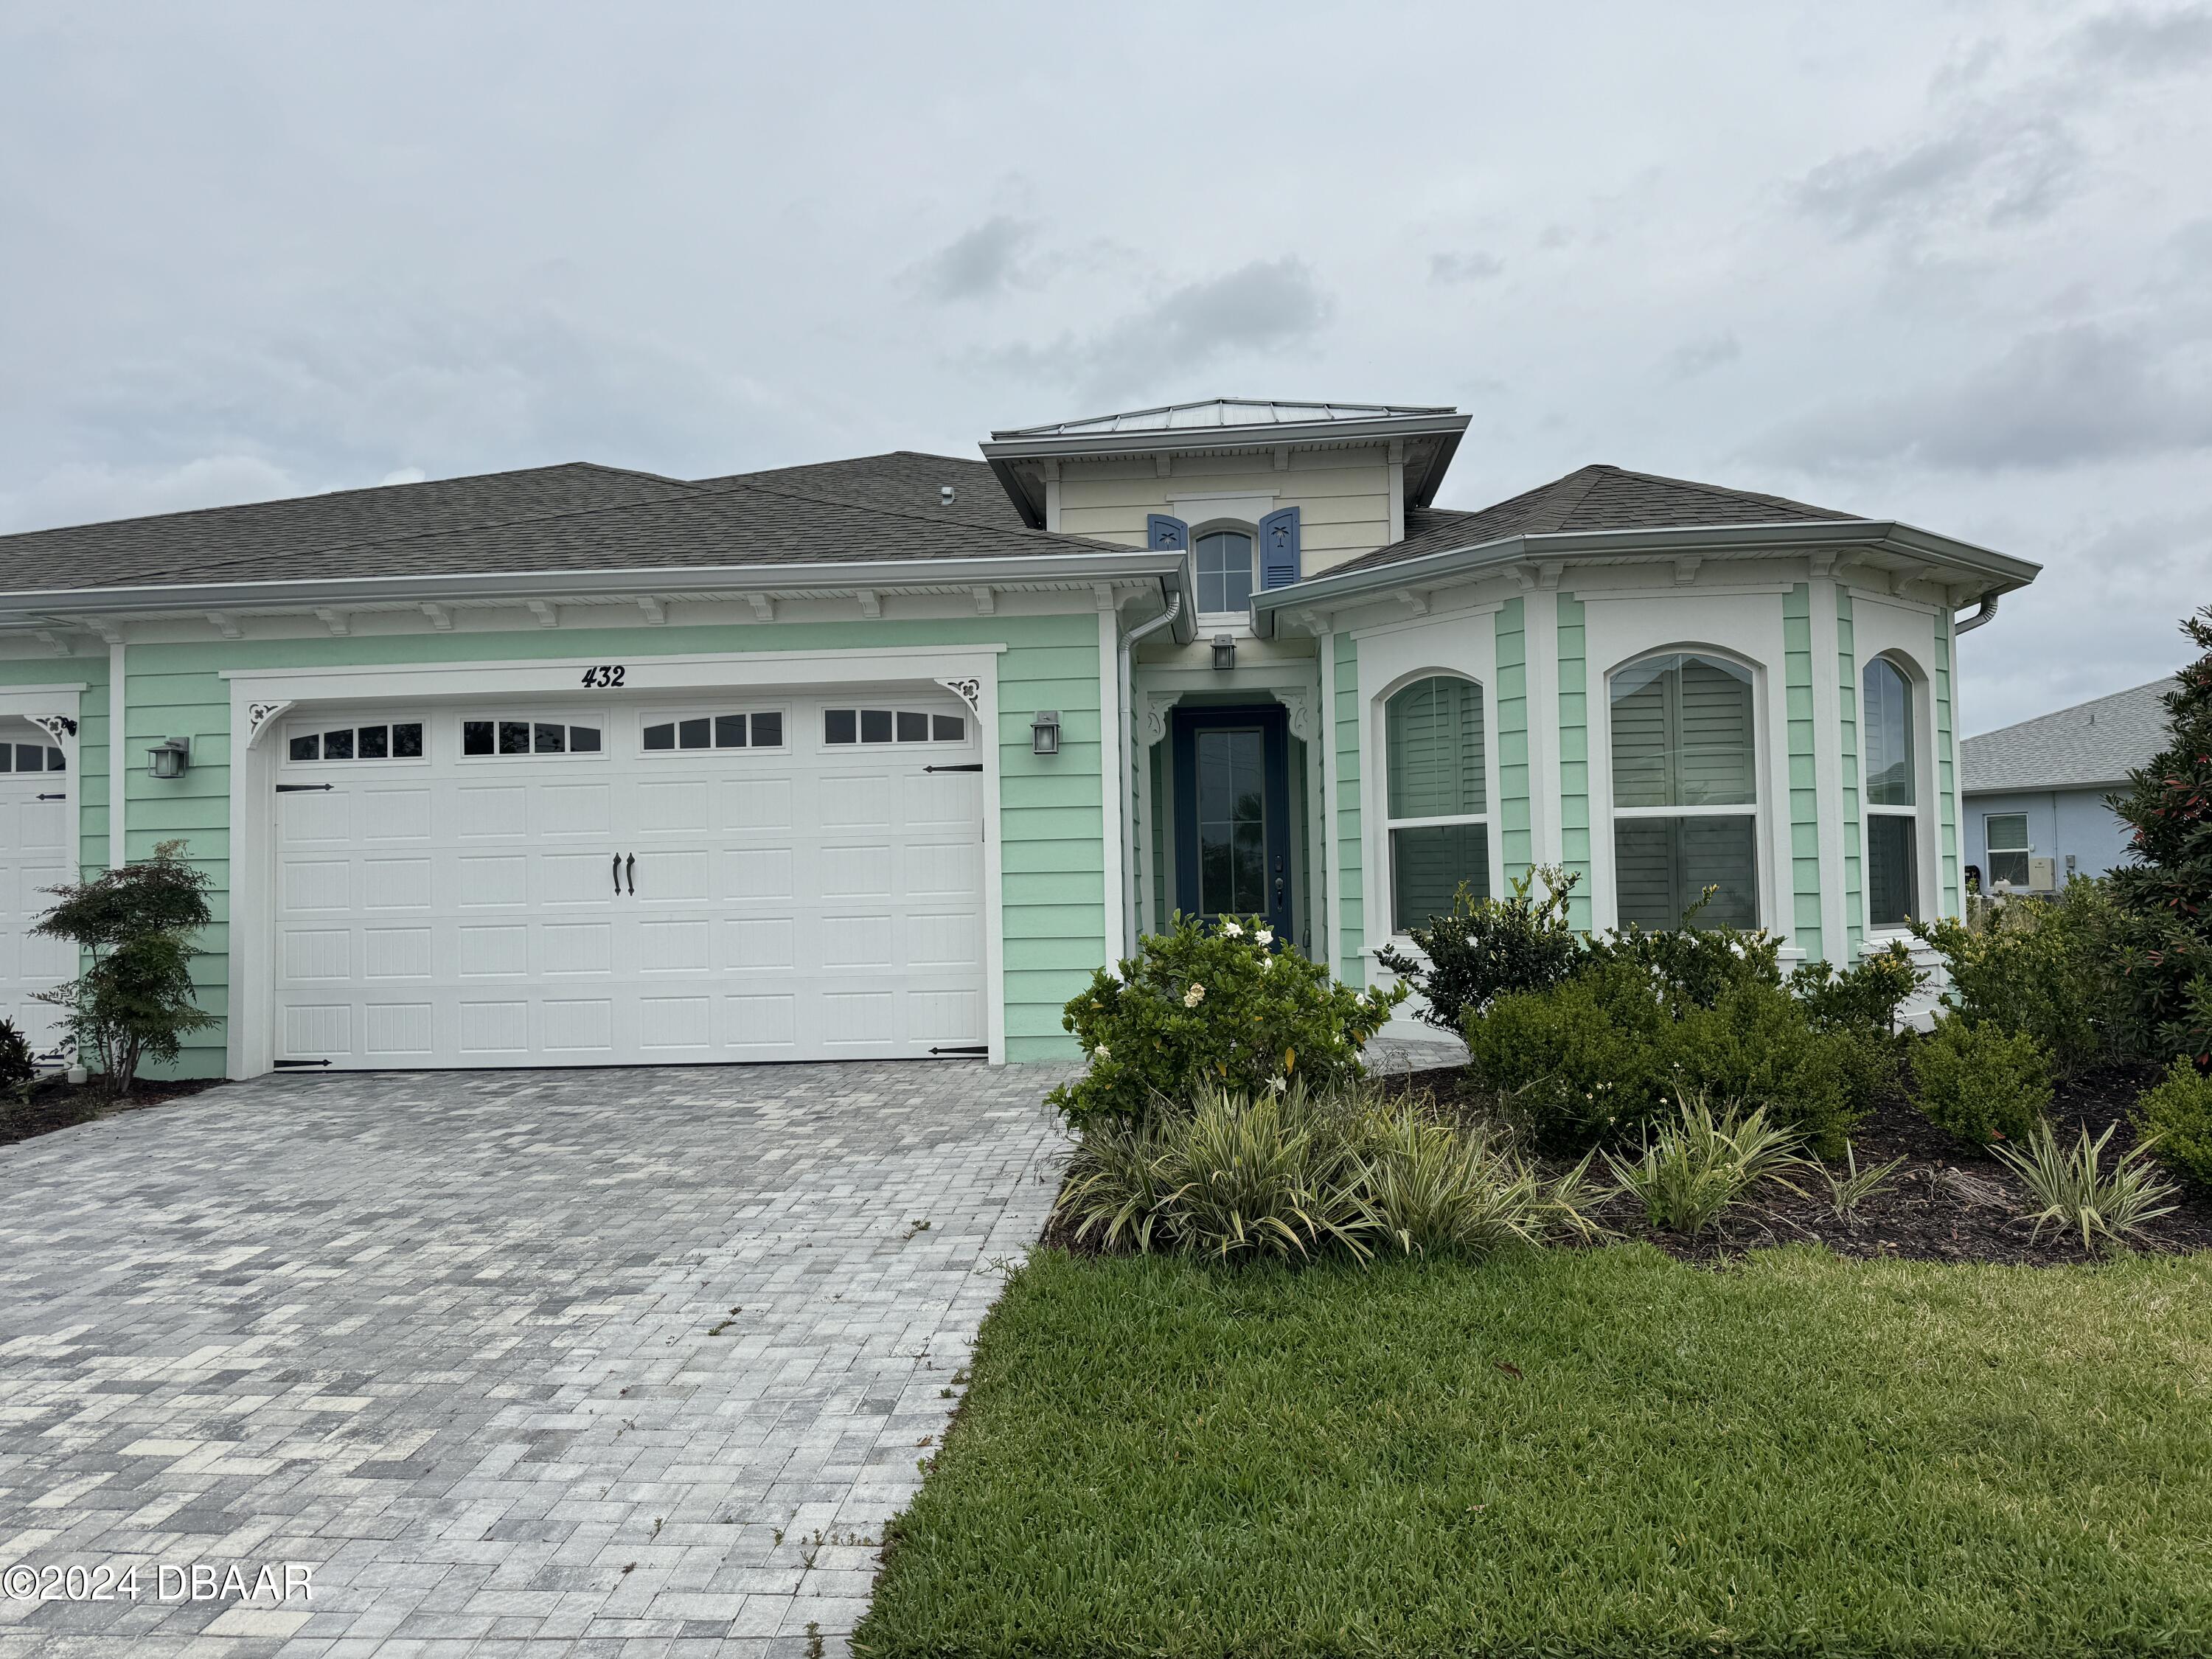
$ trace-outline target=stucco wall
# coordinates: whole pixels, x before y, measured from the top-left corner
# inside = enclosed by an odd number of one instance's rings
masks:
[[[1985,889],[1988,879],[1986,818],[1992,814],[2022,813],[2027,817],[2031,855],[2053,857],[2057,861],[2056,879],[2063,884],[2068,873],[2065,859],[2070,853],[2076,860],[2074,872],[2088,878],[2104,874],[2124,860],[2131,830],[2105,802],[2112,788],[2102,786],[2081,789],[2030,792],[1969,792],[1965,797],[1966,860],[1983,870]]]

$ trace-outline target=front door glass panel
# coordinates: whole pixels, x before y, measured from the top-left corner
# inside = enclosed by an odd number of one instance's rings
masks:
[[[1257,728],[1199,730],[1195,742],[1200,912],[1206,916],[1263,915],[1267,908],[1263,735]]]

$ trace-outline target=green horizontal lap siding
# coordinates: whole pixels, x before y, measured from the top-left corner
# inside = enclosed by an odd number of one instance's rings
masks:
[[[1569,919],[1575,928],[1592,927],[1592,865],[1588,738],[1588,682],[1584,605],[1575,595],[1559,594],[1559,721],[1560,755],[1562,850],[1565,870],[1579,878],[1569,902]]]
[[[1951,652],[1950,634],[1943,617],[1939,615],[1935,625],[1934,651],[1936,665],[1937,763],[1940,821],[1941,893],[1944,915],[1956,916],[1963,914],[1955,793],[1956,774],[1953,731]]]
[[[1860,810],[1857,703],[1858,688],[1852,599],[1839,582],[1837,586],[1838,643],[1840,781],[1848,961],[1856,961],[1863,937],[1862,873],[1863,833]]]
[[[1784,632],[1790,797],[1789,827],[1791,878],[1791,933],[1809,960],[1823,955],[1815,749],[1816,733],[1812,684],[1812,649],[1808,585],[1799,582],[1783,596]]]
[[[1362,729],[1357,641],[1348,631],[1335,635],[1334,717],[1336,753],[1334,830],[1338,884],[1338,977],[1353,985],[1365,985],[1370,975],[1364,948],[1360,740]]]
[[[1007,1051],[1010,1060],[1058,1060],[1075,1052],[1060,1022],[1061,1007],[1103,959],[1103,828],[1097,623],[1091,612],[978,623],[937,621],[777,624],[769,628],[617,628],[507,634],[441,634],[129,647],[126,737],[134,750],[178,735],[192,740],[192,766],[182,781],[155,781],[140,759],[128,772],[127,854],[143,859],[162,840],[184,840],[187,856],[212,877],[218,918],[229,917],[229,689],[220,671],[573,659],[579,664],[674,654],[866,648],[882,650],[887,678],[901,676],[901,647],[1005,644],[999,663],[1003,925]],[[84,702],[84,845],[88,864],[106,864],[106,696]],[[210,1012],[227,1012],[228,927],[215,928],[196,975]],[[18,684],[105,678],[106,662],[6,665]],[[182,1076],[220,1073],[227,1034],[220,1026],[199,1035],[176,1069]],[[1063,743],[1056,757],[1034,756],[1030,720],[1039,708],[1060,710]]]
[[[1507,601],[1495,617],[1500,794],[1498,817],[1503,866],[1509,876],[1519,876],[1533,864],[1527,660],[1523,600],[1516,597]]]

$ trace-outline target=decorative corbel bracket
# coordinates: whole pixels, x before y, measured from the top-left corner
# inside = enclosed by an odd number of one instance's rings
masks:
[[[665,610],[660,599],[651,597],[641,597],[636,602],[647,624],[653,626],[665,626],[667,619]]]
[[[206,617],[210,625],[216,629],[225,639],[236,640],[243,637],[242,630],[234,618],[228,613],[221,611],[211,611],[206,613]]]
[[[860,589],[856,591],[855,596],[863,617],[869,619],[878,619],[881,616],[881,605],[878,594],[873,589]]]
[[[257,745],[266,730],[271,729],[276,720],[294,706],[294,699],[250,702],[246,710],[248,729],[246,748],[250,750]]]
[[[1674,580],[1677,586],[1688,586],[1693,585],[1703,560],[1700,555],[1683,555],[1674,559]]]
[[[980,616],[989,616],[995,614],[996,604],[994,590],[988,585],[977,585],[971,591],[976,612]]]
[[[347,636],[349,633],[349,619],[345,612],[331,607],[315,607],[314,613],[333,636]]]
[[[763,623],[773,623],[775,619],[775,602],[767,595],[752,592],[743,596],[753,611],[757,620]]]
[[[981,719],[980,706],[981,682],[975,677],[939,678],[935,683],[951,691],[960,699],[979,722]]]
[[[423,603],[420,608],[435,630],[442,632],[453,630],[453,620],[451,611],[443,605],[433,603]]]
[[[541,599],[526,600],[527,607],[540,626],[545,628],[558,628],[560,620],[557,608],[547,601]]]

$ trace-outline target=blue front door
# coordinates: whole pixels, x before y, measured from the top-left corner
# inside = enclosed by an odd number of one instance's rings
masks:
[[[1261,917],[1286,943],[1293,938],[1289,838],[1287,736],[1285,712],[1279,703],[1250,708],[1176,709],[1173,718],[1177,909],[1210,920],[1225,915]]]

